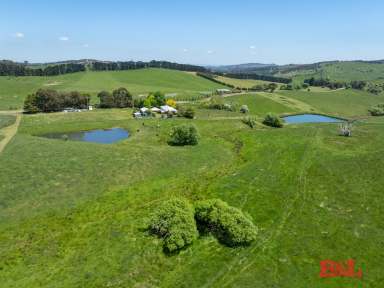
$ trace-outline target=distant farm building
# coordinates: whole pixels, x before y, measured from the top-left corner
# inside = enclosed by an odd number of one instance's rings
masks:
[[[223,89],[218,89],[217,88],[216,93],[221,95],[230,93],[233,92],[229,89],[221,88]]]

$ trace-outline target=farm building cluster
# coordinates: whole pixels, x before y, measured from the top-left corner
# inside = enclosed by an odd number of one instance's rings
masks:
[[[141,108],[137,111],[133,113],[133,116],[136,118],[151,117],[156,114],[160,114],[162,117],[167,118],[173,117],[173,116],[177,114],[178,110],[168,105],[162,105],[164,106],[160,106],[160,108],[156,107],[151,108],[143,107]]]

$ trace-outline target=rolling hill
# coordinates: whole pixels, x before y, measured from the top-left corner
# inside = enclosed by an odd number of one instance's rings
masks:
[[[40,88],[49,88],[66,91],[76,90],[82,92],[92,94],[94,101],[97,93],[103,90],[112,90],[121,87],[125,87],[134,95],[146,94],[158,90],[168,94],[172,94],[176,99],[182,99],[197,98],[205,93],[210,93],[216,89],[224,86],[199,77],[191,73],[173,70],[153,68],[145,69],[122,71],[81,72],[56,76],[44,77],[36,76],[14,77],[4,76],[0,77],[0,110],[16,109],[20,109],[26,96]]]

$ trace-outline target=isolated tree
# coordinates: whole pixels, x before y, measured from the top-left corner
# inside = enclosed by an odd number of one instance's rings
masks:
[[[247,105],[242,105],[240,108],[240,112],[245,114],[249,112],[249,109]]]
[[[198,145],[199,136],[198,132],[195,126],[193,125],[181,124],[183,125],[176,126],[172,129],[168,143],[173,146]]]

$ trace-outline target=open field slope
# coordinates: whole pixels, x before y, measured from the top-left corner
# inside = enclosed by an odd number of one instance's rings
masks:
[[[130,110],[100,110],[84,113],[55,113],[23,116],[19,131],[0,156],[0,287],[276,287],[380,287],[384,285],[382,276],[384,251],[381,243],[384,236],[382,203],[384,199],[382,191],[384,162],[380,160],[384,148],[384,122],[380,117],[356,124],[351,138],[337,136],[337,125],[329,124],[288,125],[282,129],[271,129],[258,124],[254,130],[241,123],[242,113],[197,109],[197,119],[132,120]],[[210,236],[200,237],[192,246],[173,256],[164,255],[160,240],[150,236],[144,231],[150,213],[171,196],[185,197],[193,202],[199,199],[220,198],[250,214],[259,228],[258,238],[250,247],[225,248]],[[260,119],[267,111],[281,114],[302,111],[309,107],[334,114],[360,116],[368,100],[361,100],[357,94],[350,98],[341,92],[296,94],[287,93],[231,96],[225,99],[250,106],[251,114]],[[49,139],[37,136],[47,133],[73,131],[120,126],[129,130],[132,137],[117,144],[104,145]],[[319,261],[326,259],[344,260],[354,258],[365,273],[362,279],[319,279]],[[166,144],[171,127],[181,123],[194,123],[202,136],[199,145],[192,147],[171,147]],[[344,106],[348,101],[357,105]]]
[[[302,81],[311,77],[327,79],[334,81],[348,82],[358,80],[362,80],[372,82],[378,82],[380,83],[384,81],[384,64],[382,61],[377,63],[373,62],[355,61],[342,61],[338,62],[334,62],[313,64],[314,65],[305,65],[301,66],[297,65],[297,70],[293,67],[282,67],[276,70],[275,76],[287,77],[292,78],[296,81]]]
[[[239,88],[243,88],[248,89],[253,87],[257,85],[260,85],[274,83],[272,82],[260,80],[246,79],[238,79],[222,76],[218,76],[214,79],[216,79],[224,83],[232,85]]]
[[[146,69],[126,71],[84,72],[48,77],[0,77],[0,110],[8,110],[14,108],[21,108],[24,100],[26,96],[40,88],[49,88],[67,91],[76,90],[82,92],[89,93],[95,97],[99,91],[106,90],[110,91],[121,87],[126,87],[129,91],[135,95],[140,95],[159,90],[165,93],[173,94],[175,98],[182,99],[188,99],[192,97],[197,97],[203,93],[211,92],[223,86],[189,73],[174,70],[160,69]]]
[[[368,116],[368,109],[372,106],[384,102],[384,94],[376,95],[364,91],[360,91],[351,89],[344,89],[342,90],[324,92],[290,91],[278,91],[277,93],[288,98],[295,99],[310,105],[320,112],[328,114],[349,117],[363,117]]]

